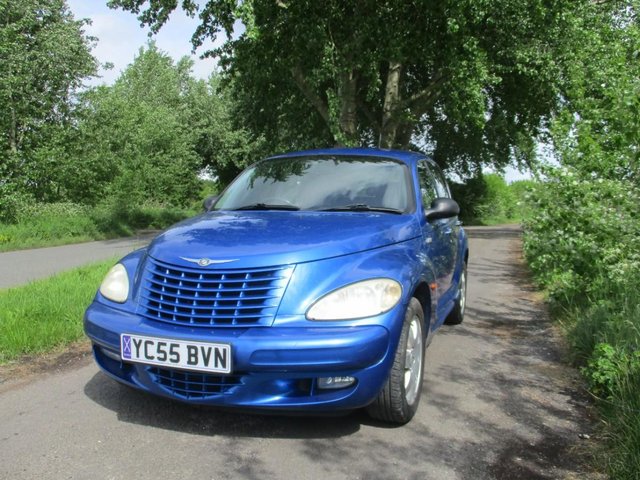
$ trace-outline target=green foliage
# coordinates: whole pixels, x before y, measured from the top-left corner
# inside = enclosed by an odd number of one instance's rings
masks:
[[[115,204],[106,203],[98,206],[91,213],[90,217],[97,230],[103,237],[126,236],[132,235],[138,230],[147,229],[158,230],[163,229],[199,211],[201,206],[196,210],[190,210],[160,205],[149,204],[133,207],[124,205],[119,202]]]
[[[557,170],[549,170],[550,177],[536,192],[533,201],[538,214],[526,224],[526,237],[525,252],[534,273],[555,299],[571,298],[577,295],[595,295],[605,284],[620,286],[640,272],[640,226],[637,207],[640,201],[640,191],[631,181],[593,178],[572,168],[564,168]]]
[[[69,160],[60,165],[60,182],[66,197],[76,202],[96,204],[107,199],[122,212],[128,206],[148,203],[184,207],[200,199],[198,172],[207,166],[224,181],[246,163],[255,147],[242,128],[234,129],[228,93],[220,91],[217,78],[213,75],[209,82],[194,80],[190,73],[191,61],[185,58],[174,64],[171,58],[152,43],[143,49],[112,86],[93,89],[82,96],[83,107],[75,136],[69,143],[73,146]]]
[[[551,124],[550,133],[561,167],[543,170],[546,180],[536,188],[532,196],[535,213],[525,225],[525,254],[538,280],[547,290],[556,314],[566,326],[576,361],[583,365],[582,371],[603,415],[609,448],[602,456],[612,478],[638,478],[640,474],[640,295],[640,221],[638,209],[640,202],[640,175],[639,166],[640,144],[640,64],[637,60],[640,49],[639,4],[635,1],[614,3],[620,8],[613,16],[599,11],[600,2],[593,2],[589,27],[582,30],[580,48],[573,53],[563,109]]]
[[[486,225],[521,222],[523,220],[526,209],[527,201],[526,196],[536,183],[532,181],[523,181],[508,185],[502,176],[495,174],[480,174],[469,179],[463,184],[451,182],[452,195],[460,205],[461,211],[460,217],[466,224],[475,225]]]
[[[640,351],[628,352],[617,346],[613,346],[607,343],[598,343],[593,350],[592,355],[587,365],[582,371],[589,382],[590,389],[595,395],[610,401],[613,400],[615,393],[620,390],[621,383],[634,374],[640,374]]]
[[[87,266],[63,273],[47,279],[34,282],[26,286],[0,291],[0,364],[17,358],[22,355],[28,354],[43,353],[66,345],[81,338],[83,334],[82,321],[84,311],[91,301],[102,279],[115,260],[116,259]]]
[[[0,251],[5,251],[26,248],[58,245],[131,235],[142,229],[163,229],[187,217],[200,210],[200,205],[192,210],[188,210],[151,204],[122,207],[107,202],[95,207],[91,207],[66,202],[62,203],[38,204],[31,203],[23,205],[19,210],[14,223],[0,223]]]
[[[466,174],[480,164],[504,165],[513,160],[531,160],[533,138],[539,131],[542,120],[555,110],[563,81],[563,59],[571,55],[583,13],[589,1],[502,0],[487,2],[450,0],[431,2],[365,0],[360,2],[251,0],[243,2],[212,0],[198,4],[187,0],[180,5],[189,13],[197,13],[201,21],[193,36],[194,47],[223,33],[228,40],[215,52],[234,86],[239,112],[252,134],[263,137],[270,150],[309,147],[328,144],[374,144],[407,147],[413,138],[421,138],[442,166],[450,166]],[[158,31],[179,3],[172,0],[111,0],[108,4],[138,13],[140,21]],[[243,22],[245,31],[232,35],[236,22]]]
[[[195,82],[189,75],[190,64],[183,60],[174,66],[171,59],[151,45],[145,50],[141,50],[134,61],[111,87],[101,87],[88,92],[83,97],[85,108],[76,134],[84,141],[76,143],[71,161],[65,164],[64,178],[67,195],[75,201],[94,204],[106,197],[120,198],[123,205],[139,205],[146,202],[165,203],[178,206],[187,205],[198,193],[197,172],[202,164],[195,150],[196,134],[191,128],[187,96],[189,83]]]
[[[83,31],[84,22],[74,20],[63,0],[0,0],[0,107],[0,172],[0,196],[29,193],[38,196],[43,194],[42,181],[47,175],[53,149],[60,131],[68,126],[72,119],[74,94],[84,78],[95,72],[96,63],[90,52],[90,39]],[[2,201],[0,216],[11,217],[12,201]]]
[[[150,218],[142,213],[152,204],[160,212],[188,208],[201,200],[199,173],[205,167],[215,174],[223,185],[231,179],[259,148],[260,140],[250,140],[246,130],[235,127],[230,90],[222,90],[216,77],[212,76],[209,82],[195,80],[191,75],[191,62],[186,57],[176,63],[152,43],[143,49],[112,86],[102,86],[84,91],[74,103],[74,107],[55,105],[56,110],[65,109],[64,122],[48,118],[38,126],[38,142],[30,141],[0,163],[0,172],[6,180],[0,181],[0,222],[17,223],[24,205],[67,202],[98,207],[99,215],[90,221],[97,226],[97,233],[86,224],[71,229],[71,217],[59,222],[41,221],[37,214],[27,236],[37,243],[60,234],[62,238],[94,238],[104,233],[130,232],[132,228],[158,223],[155,214]],[[48,228],[67,224],[72,231],[68,235]],[[24,232],[25,221],[17,229]],[[164,225],[168,219],[158,221]]]
[[[238,109],[236,95],[236,90],[233,83],[222,86],[220,80],[216,75],[212,75],[208,83],[202,82],[192,83],[188,98],[191,115],[191,129],[195,132],[196,138],[195,149],[201,159],[202,166],[209,168],[217,177],[217,189],[226,186],[243,168],[272,153],[265,149],[264,137],[251,135],[246,125],[237,114]]]

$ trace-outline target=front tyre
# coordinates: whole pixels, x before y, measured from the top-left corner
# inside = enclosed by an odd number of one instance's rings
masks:
[[[406,311],[402,330],[390,374],[385,385],[374,402],[366,408],[368,413],[372,417],[386,422],[398,424],[405,424],[410,421],[417,411],[421,395],[425,350],[424,317],[422,306],[416,298],[412,298]]]
[[[458,287],[457,297],[454,304],[454,307],[444,322],[449,325],[457,325],[463,322],[464,318],[466,303],[467,277],[467,263],[464,261]]]

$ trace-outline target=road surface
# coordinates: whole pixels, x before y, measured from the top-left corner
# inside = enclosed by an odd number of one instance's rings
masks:
[[[574,371],[561,363],[562,349],[521,264],[519,231],[516,227],[469,228],[471,240],[467,318],[461,326],[443,327],[428,350],[422,403],[416,416],[407,426],[392,428],[368,419],[361,411],[339,418],[260,416],[191,407],[146,395],[117,384],[100,373],[87,356],[64,368],[44,373],[27,382],[0,377],[0,479],[351,479],[533,479],[590,478],[579,452],[586,450],[579,435],[591,432],[587,402],[573,392],[580,391]]]
[[[92,262],[123,256],[130,252],[147,244],[151,237],[150,235],[140,235],[135,237],[91,242],[73,245],[41,248],[0,253],[0,289],[12,287],[27,283],[41,278],[45,278],[57,273]]]

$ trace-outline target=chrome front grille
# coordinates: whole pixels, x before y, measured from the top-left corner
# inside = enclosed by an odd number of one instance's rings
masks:
[[[175,324],[193,326],[236,326],[271,325],[293,270],[293,266],[286,266],[246,269],[221,269],[214,267],[196,267],[192,268],[173,265],[148,257],[146,264],[141,290],[140,314],[150,319]]]

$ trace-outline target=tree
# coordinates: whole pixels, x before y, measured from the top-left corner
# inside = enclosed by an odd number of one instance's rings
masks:
[[[558,60],[569,45],[575,18],[588,0],[464,0],[424,1],[394,0],[364,0],[359,2],[254,0],[244,1],[210,0],[200,10],[196,1],[183,0],[182,8],[192,15],[198,12],[201,22],[192,39],[194,48],[224,32],[228,38],[222,47],[214,52],[238,90],[241,110],[255,132],[263,134],[272,147],[305,147],[329,142],[348,145],[359,144],[407,148],[413,140],[421,140],[439,162],[463,172],[487,162],[501,167],[515,158],[527,159],[544,119],[556,108],[562,75]],[[140,21],[158,31],[178,4],[177,0],[110,0],[109,5],[138,13]],[[244,23],[244,31],[236,37],[231,36],[238,21]]]
[[[196,134],[195,149],[201,159],[201,165],[217,176],[219,187],[225,187],[242,169],[265,155],[264,139],[261,135],[253,136],[243,121],[237,114],[239,109],[236,90],[233,84],[222,85],[221,78],[216,74],[212,74],[207,82],[200,81],[192,83],[187,98],[191,115],[190,127]]]
[[[219,79],[213,74],[208,81],[194,79],[191,74],[192,62],[187,56],[176,62],[150,42],[145,48],[141,48],[134,60],[122,73],[112,86],[101,86],[82,93],[76,126],[66,137],[68,160],[51,167],[50,176],[64,199],[87,204],[95,204],[108,197],[112,200],[120,200],[129,205],[147,203],[186,206],[200,197],[199,172],[207,167],[226,182],[238,166],[245,164],[256,147],[256,142],[249,141],[247,131],[234,127],[228,91],[218,89]]]
[[[61,129],[70,124],[74,93],[81,84],[83,79],[95,73],[96,63],[90,52],[91,38],[86,36],[83,30],[85,22],[74,20],[63,0],[0,0],[0,109],[3,113],[0,117],[0,188],[4,195],[16,190],[38,194],[48,165],[38,164],[43,157],[49,159],[46,152],[48,140],[59,135]]]
[[[72,150],[69,161],[61,164],[57,174],[68,198],[81,203],[95,203],[107,196],[120,199],[129,205],[147,202],[185,206],[200,194],[196,176],[202,164],[195,148],[197,133],[193,128],[189,99],[195,80],[190,76],[191,61],[186,57],[174,64],[173,60],[150,43],[146,49],[142,48],[132,64],[128,66],[112,86],[102,86],[88,91],[82,95],[82,106],[75,138],[71,140]]]
[[[620,1],[613,12],[597,3],[590,6],[591,14],[587,17],[588,23],[581,28],[580,48],[574,54],[561,110],[552,123],[551,136],[559,161],[565,166],[573,168],[586,178],[595,179],[599,178],[634,182],[640,188],[640,1]]]
[[[640,273],[640,223],[638,213],[640,198],[640,66],[638,60],[640,49],[640,4],[637,0],[613,2],[613,13],[606,3],[595,2],[590,5],[578,38],[580,46],[572,55],[561,109],[551,123],[550,136],[559,166],[547,166],[544,170],[544,179],[533,195],[535,215],[528,221],[526,231],[526,252],[533,271],[549,289],[555,299],[589,298],[594,303],[616,289],[623,292],[624,284],[636,286]]]

